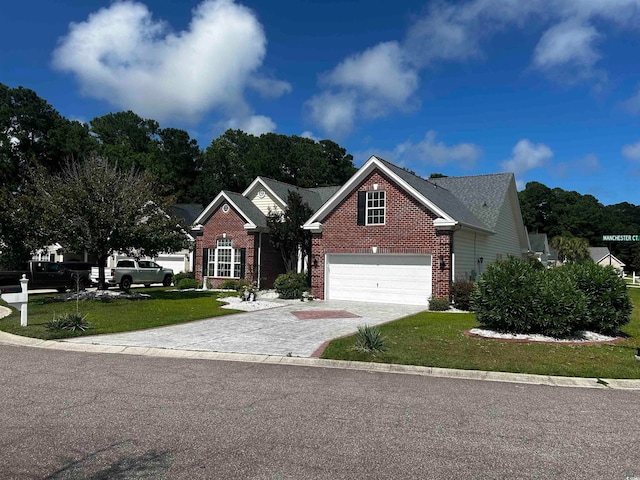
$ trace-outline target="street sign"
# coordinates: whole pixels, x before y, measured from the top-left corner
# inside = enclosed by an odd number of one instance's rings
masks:
[[[640,241],[640,235],[628,235],[602,235],[602,241],[607,242],[633,242]]]

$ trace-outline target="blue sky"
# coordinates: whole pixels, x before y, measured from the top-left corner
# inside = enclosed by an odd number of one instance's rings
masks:
[[[0,11],[0,82],[12,87],[23,86],[33,89],[67,118],[87,121],[110,112],[130,109],[144,117],[158,120],[163,127],[185,128],[204,148],[227,128],[241,128],[257,135],[268,131],[335,140],[353,154],[358,167],[373,153],[425,176],[436,171],[453,176],[514,171],[520,188],[531,181],[595,196],[604,204],[624,202],[640,204],[636,186],[640,179],[640,65],[634,57],[640,46],[640,0],[562,0],[370,1],[159,0],[116,2],[92,0],[34,0],[6,3]]]

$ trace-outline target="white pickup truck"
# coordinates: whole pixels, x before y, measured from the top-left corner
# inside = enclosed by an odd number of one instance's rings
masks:
[[[112,286],[119,285],[121,289],[128,290],[132,284],[143,284],[147,287],[155,283],[160,283],[164,286],[168,286],[172,283],[173,270],[164,268],[152,261],[146,260],[124,259],[126,260],[119,260],[115,268],[105,269],[105,282]],[[92,267],[91,278],[93,283],[98,283],[99,271],[99,267]]]

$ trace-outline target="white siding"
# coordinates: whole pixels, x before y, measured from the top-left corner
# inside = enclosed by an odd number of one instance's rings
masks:
[[[476,233],[470,230],[462,229],[454,232],[455,274],[454,280],[466,280],[473,279],[484,272],[489,264],[499,259],[505,259],[510,255],[522,258],[524,255],[522,251],[527,246],[523,243],[524,235],[524,229],[519,212],[519,206],[513,202],[518,198],[510,191],[501,207],[494,234]],[[482,257],[482,263],[477,262]]]
[[[268,215],[270,211],[279,213],[283,211],[276,203],[267,190],[262,187],[262,185],[257,185],[247,196],[258,208],[263,214]],[[258,192],[262,189],[265,193],[263,198],[259,198]]]

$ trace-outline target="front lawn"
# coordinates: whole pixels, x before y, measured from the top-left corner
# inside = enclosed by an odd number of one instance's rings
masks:
[[[20,327],[20,313],[14,311],[11,315],[0,320],[0,330],[14,334],[43,339],[55,339],[79,336],[130,331],[175,324],[233,313],[238,311],[219,308],[223,304],[218,301],[216,293],[197,291],[170,291],[166,288],[151,288],[147,289],[132,290],[151,295],[151,299],[135,300],[114,299],[107,302],[97,301],[79,301],[79,313],[87,315],[87,321],[94,327],[84,332],[49,331],[45,325],[56,316],[69,312],[76,312],[76,301],[51,303],[54,294],[30,295],[28,310],[28,327]]]
[[[462,332],[478,326],[472,313],[463,314],[424,312],[381,326],[380,330],[386,338],[387,351],[373,355],[354,351],[355,336],[338,339],[331,342],[322,354],[322,358],[402,364],[473,370],[498,371],[535,374],[603,378],[640,378],[640,362],[633,357],[640,346],[640,289],[628,289],[634,305],[631,323],[621,330],[629,338],[616,344],[591,346],[531,343],[513,343],[489,339],[468,337]]]

